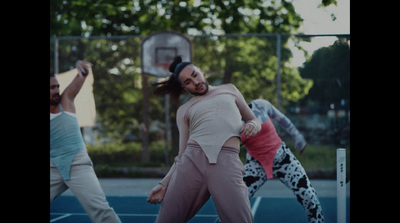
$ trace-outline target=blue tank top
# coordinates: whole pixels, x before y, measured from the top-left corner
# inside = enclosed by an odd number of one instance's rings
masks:
[[[70,180],[70,168],[72,161],[77,153],[81,150],[86,148],[80,129],[77,118],[72,116],[65,113],[60,103],[61,114],[54,118],[50,120],[50,160],[52,160],[60,172],[64,180]]]

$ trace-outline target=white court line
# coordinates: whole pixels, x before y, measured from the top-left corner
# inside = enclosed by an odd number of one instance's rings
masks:
[[[73,214],[65,214],[57,218],[50,220],[50,222],[54,222],[67,217],[71,216]]]
[[[254,218],[259,205],[262,198],[261,197],[257,197],[255,202],[251,210],[253,216]]]

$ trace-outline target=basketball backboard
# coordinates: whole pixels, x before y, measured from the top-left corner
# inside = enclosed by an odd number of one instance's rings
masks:
[[[158,31],[146,37],[143,41],[141,47],[141,65],[142,73],[158,77],[165,77],[171,74],[168,69],[169,66],[172,62],[175,56],[181,56],[183,61],[187,61],[191,62],[191,43],[188,38],[177,32],[171,31]]]

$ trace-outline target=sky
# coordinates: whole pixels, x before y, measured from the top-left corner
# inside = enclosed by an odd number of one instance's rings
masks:
[[[310,34],[350,34],[350,0],[337,0],[337,5],[331,5],[325,8],[319,7],[321,0],[294,0],[293,3],[296,11],[300,14],[303,19],[303,26],[300,28],[299,33]],[[310,55],[317,49],[323,47],[331,45],[338,38],[334,37],[315,37],[310,43],[302,42],[299,44],[306,49]],[[301,66],[305,61],[304,53],[294,48],[294,42],[290,41],[288,46],[292,49],[293,55],[291,65],[296,67]],[[332,13],[336,18],[333,22],[331,15]]]
[[[350,0],[337,0],[337,6],[331,5],[325,8],[319,7],[321,0],[294,0],[293,5],[295,6],[295,10],[299,13],[304,20],[304,26],[301,31],[307,34],[350,34]],[[332,21],[331,15],[332,13],[336,16],[336,20]]]

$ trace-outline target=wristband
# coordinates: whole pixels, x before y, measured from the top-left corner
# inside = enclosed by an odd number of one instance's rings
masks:
[[[253,125],[255,128],[257,132],[261,130],[261,124],[258,128],[256,121],[252,120],[249,121],[245,123],[247,124],[248,123]]]
[[[255,122],[256,121],[251,120],[245,123],[248,124],[252,124],[255,128],[257,126]]]
[[[84,72],[82,72],[82,74],[85,78],[89,73],[88,69],[84,68],[83,67]]]

